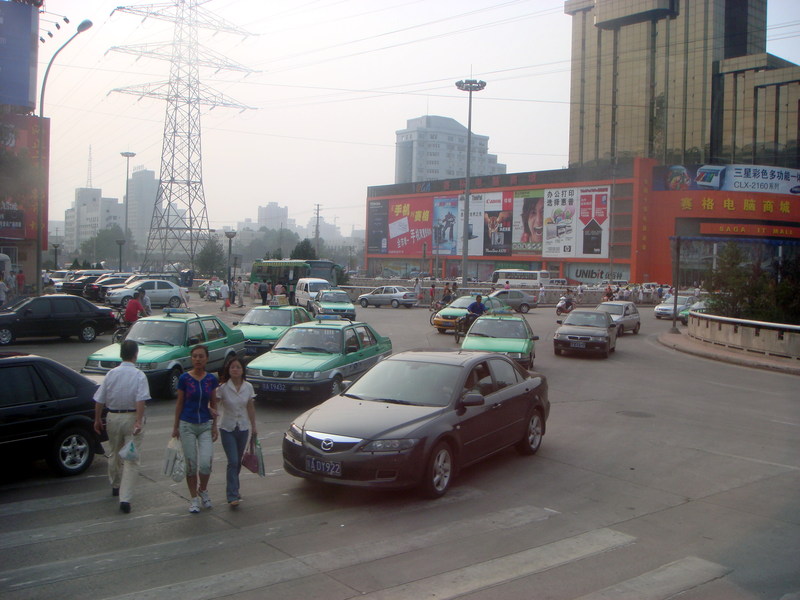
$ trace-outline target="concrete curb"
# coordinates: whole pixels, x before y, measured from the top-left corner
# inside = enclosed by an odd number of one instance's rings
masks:
[[[748,355],[735,350],[719,347],[693,339],[684,333],[676,333],[665,332],[658,335],[658,342],[669,348],[688,354],[741,366],[775,371],[792,375],[800,376],[800,364],[795,364],[789,360],[776,357]]]

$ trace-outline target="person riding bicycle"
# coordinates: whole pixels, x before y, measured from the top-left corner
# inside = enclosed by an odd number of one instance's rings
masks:
[[[441,299],[441,304],[445,306],[451,304],[453,297],[452,292],[447,282],[444,287]]]
[[[146,310],[139,300],[140,294],[140,290],[135,291],[131,300],[127,303],[123,317],[124,322],[129,325],[131,325],[141,317],[147,316]]]

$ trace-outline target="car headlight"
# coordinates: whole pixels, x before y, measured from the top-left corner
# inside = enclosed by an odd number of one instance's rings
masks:
[[[389,439],[375,440],[366,444],[361,447],[360,451],[365,452],[399,452],[413,448],[419,441],[418,439],[407,438],[405,439]]]
[[[507,356],[512,359],[522,359],[524,356],[524,354],[519,352],[507,352],[506,355]]]
[[[334,312],[330,309],[321,307],[317,309],[318,314],[319,313],[325,314],[327,313]]]
[[[569,337],[565,334],[557,333],[554,335],[554,339],[559,340],[567,340],[568,338]]]
[[[285,439],[291,443],[300,446],[302,446],[303,433],[300,427],[294,423],[292,423],[287,431],[284,436]]]
[[[86,367],[99,367],[100,365],[100,361],[98,360],[91,360],[91,359],[86,361]]]
[[[157,363],[145,362],[141,363],[136,363],[136,367],[140,370],[145,371],[156,369]]]
[[[251,377],[259,377],[263,374],[262,373],[260,369],[252,368],[248,367],[247,369],[246,367],[246,376]]]
[[[294,372],[293,379],[303,380],[307,380],[314,379],[319,377],[319,372]]]

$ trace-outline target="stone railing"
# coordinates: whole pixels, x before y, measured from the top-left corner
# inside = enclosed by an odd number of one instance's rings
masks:
[[[800,360],[800,326],[746,320],[689,312],[688,335],[700,341],[748,353]]]

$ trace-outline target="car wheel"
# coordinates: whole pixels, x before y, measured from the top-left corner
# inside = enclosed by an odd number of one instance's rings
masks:
[[[96,336],[96,330],[93,324],[85,324],[81,326],[79,334],[79,338],[81,342],[85,343],[89,343],[95,340]]]
[[[181,299],[179,297],[175,296],[175,297],[170,298],[168,304],[171,308],[177,308],[179,307],[181,303]]]
[[[540,411],[537,408],[532,414],[529,420],[524,437],[517,443],[516,448],[519,453],[525,455],[533,455],[538,451],[541,445],[544,433],[545,427]]]
[[[633,331],[634,334],[638,334],[640,330],[640,323],[637,323],[634,328]]]
[[[369,304],[367,300],[366,299],[362,299],[360,300],[360,304],[363,308],[367,308]]]
[[[530,308],[528,304],[524,304],[524,303],[519,306],[518,311],[523,314],[528,313]]]
[[[661,316],[657,314],[655,316],[656,319],[661,319]]]
[[[60,475],[67,476],[80,474],[92,464],[94,457],[94,437],[87,428],[76,427],[63,430],[56,435],[49,455],[47,461],[51,468]]]
[[[182,373],[181,367],[173,367],[170,371],[167,378],[166,387],[165,391],[167,392],[168,398],[173,399],[177,397],[178,385],[178,381]]]
[[[332,397],[340,394],[344,391],[344,387],[341,376],[336,375],[331,382],[329,393],[328,397]]]
[[[397,299],[393,299],[391,302],[391,306],[394,308],[398,308],[400,304],[398,300]]]
[[[446,328],[437,328],[438,333],[443,334],[446,332]]]
[[[454,472],[454,460],[451,448],[449,444],[445,442],[439,442],[434,448],[429,457],[425,470],[424,477],[422,483],[422,491],[424,496],[432,499],[441,497],[446,493],[449,488]]]
[[[624,335],[624,326],[622,325],[621,324],[618,328],[617,336],[618,338]]]
[[[554,347],[554,353],[557,357],[558,356],[562,354],[562,350],[556,347]]]
[[[6,327],[0,327],[0,345],[7,345],[13,342],[14,338],[13,333],[10,328]]]
[[[121,306],[124,308],[126,308],[131,299],[131,297],[126,297],[121,300]]]

